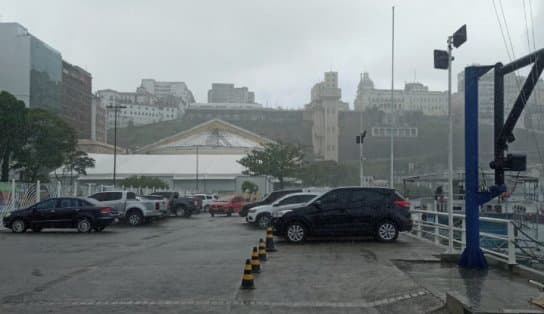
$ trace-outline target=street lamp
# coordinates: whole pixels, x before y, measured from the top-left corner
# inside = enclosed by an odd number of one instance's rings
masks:
[[[447,38],[447,51],[441,50],[434,50],[434,67],[438,69],[448,69],[448,113],[449,121],[448,144],[448,224],[449,233],[448,250],[449,254],[453,252],[453,120],[451,98],[451,66],[454,59],[452,55],[452,46],[456,48],[460,47],[467,40],[466,25],[463,25],[452,35]]]
[[[116,182],[116,168],[117,148],[117,113],[119,110],[127,108],[126,106],[116,104],[114,105],[109,105],[105,108],[109,109],[113,109],[114,111],[114,151],[113,172],[113,184],[115,190]]]

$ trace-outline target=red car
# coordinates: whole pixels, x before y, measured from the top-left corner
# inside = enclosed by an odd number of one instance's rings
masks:
[[[244,198],[240,196],[230,196],[226,197],[218,199],[220,200],[213,201],[209,207],[209,214],[213,217],[217,214],[226,214],[227,216],[231,216],[233,212],[238,214],[245,202]]]

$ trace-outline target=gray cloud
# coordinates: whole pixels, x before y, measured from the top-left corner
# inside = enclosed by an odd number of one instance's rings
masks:
[[[491,1],[426,1],[422,0],[385,2],[352,0],[328,1],[301,0],[297,1],[213,1],[209,0],[193,1],[138,1],[120,0],[76,1],[62,0],[54,1],[4,0],[0,8],[4,21],[17,21],[24,25],[33,33],[61,51],[67,60],[85,67],[94,75],[94,89],[109,88],[133,91],[141,78],[150,77],[162,80],[185,80],[199,101],[206,101],[206,93],[212,82],[232,82],[238,85],[244,85],[255,91],[258,101],[273,106],[300,107],[309,100],[309,90],[314,83],[322,79],[323,72],[331,69],[339,72],[344,101],[352,103],[360,72],[369,71],[378,87],[388,88],[390,77],[391,4],[396,4],[396,87],[414,79],[414,71],[418,79],[435,89],[446,89],[446,72],[432,69],[432,49],[444,47],[447,35],[465,22],[469,27],[469,42],[456,52],[455,72],[460,71],[464,65],[472,63],[491,63],[507,59],[503,42],[498,29]],[[522,6],[520,1],[503,0],[517,55],[527,52]],[[535,4],[535,23],[543,26],[543,6]],[[540,26],[537,37],[543,38]]]

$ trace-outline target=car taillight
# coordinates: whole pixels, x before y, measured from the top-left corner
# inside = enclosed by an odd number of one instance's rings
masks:
[[[111,208],[107,207],[103,208],[101,208],[100,213],[103,214],[111,214]]]
[[[155,209],[158,210],[160,209],[160,204],[161,203],[157,202],[155,204]]]
[[[396,200],[395,199],[394,204],[401,207],[409,208],[410,206],[410,202],[408,200],[398,199],[400,200]]]

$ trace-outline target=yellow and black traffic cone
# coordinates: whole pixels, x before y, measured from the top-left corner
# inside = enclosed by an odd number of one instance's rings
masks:
[[[251,259],[252,272],[255,273],[260,273],[260,263],[258,251],[257,247],[253,247],[253,249]]]
[[[267,229],[266,238],[266,251],[269,252],[274,252],[278,251],[275,249],[274,243],[274,240],[272,231],[272,227],[268,227]]]
[[[264,241],[261,237],[261,239],[259,239],[259,249],[258,254],[259,252],[259,257],[260,261],[267,261],[266,246]]]
[[[239,288],[244,289],[253,289],[255,288],[254,283],[254,278],[252,272],[252,266],[250,260],[251,259],[246,259],[242,280],[241,287]]]

